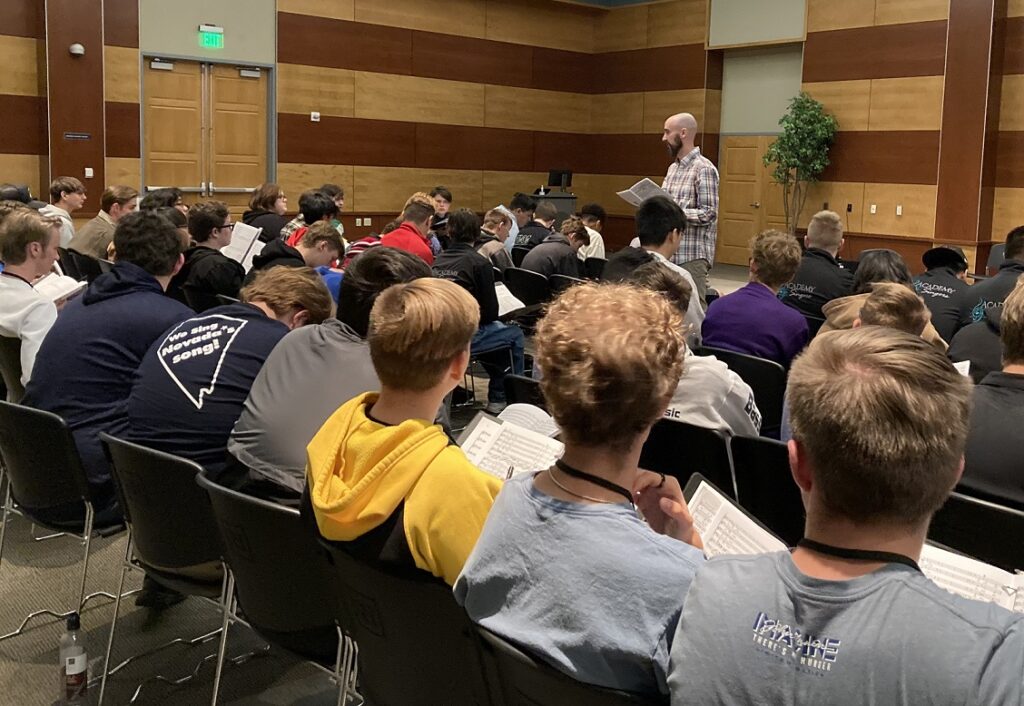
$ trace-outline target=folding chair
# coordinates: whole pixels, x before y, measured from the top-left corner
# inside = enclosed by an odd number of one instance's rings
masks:
[[[80,281],[85,279],[84,273],[79,272],[76,262],[73,258],[70,251],[62,247],[58,247],[58,263],[63,274],[76,280]]]
[[[584,283],[585,280],[570,276],[558,274],[554,274],[549,277],[549,282],[551,297],[554,298],[573,285]]]
[[[529,252],[530,248],[516,246],[511,249],[511,258],[516,269],[520,267],[525,257]]]
[[[551,297],[548,279],[541,274],[516,267],[505,269],[505,283],[512,294],[527,306],[541,305],[547,302]]]
[[[589,257],[584,262],[584,269],[586,274],[586,278],[592,280],[600,280],[602,276],[607,260],[603,258]]]
[[[992,245],[986,265],[985,275],[991,276],[997,273],[1000,265],[1005,258],[1005,243]]]
[[[794,546],[803,536],[805,524],[805,512],[799,488],[793,479],[790,470],[787,445],[779,441],[758,437],[747,437],[735,436],[729,440],[739,504],[779,537],[789,546]]]
[[[970,556],[1008,571],[1024,570],[1024,544],[1020,541],[1024,534],[1024,512],[954,491],[945,504],[934,516],[928,534],[929,539]]]
[[[0,378],[6,388],[6,401],[16,403],[24,397],[25,391],[21,383],[22,372],[20,355],[21,349],[21,339],[12,337],[0,336]]]
[[[640,468],[675,476],[683,487],[693,473],[700,473],[730,497],[736,499],[736,490],[728,439],[723,432],[669,419],[662,419],[655,423],[643,447],[640,460]]]
[[[114,263],[111,261],[100,258],[98,262],[101,272],[105,274],[113,269]]]
[[[808,326],[809,340],[813,339],[820,330],[826,320],[824,317],[816,317],[805,313],[803,315]]]
[[[539,381],[526,376],[513,374],[505,376],[505,386],[506,398],[509,404],[518,403],[531,404],[546,410],[546,405]]]
[[[79,253],[73,249],[67,251],[69,257],[74,263],[76,269],[80,276],[75,279],[84,279],[91,284],[94,280],[102,274],[102,270],[98,259],[86,254]]]
[[[228,305],[238,303],[240,302],[240,299],[221,294],[216,294],[215,297],[217,305]]]
[[[737,352],[711,347],[693,349],[696,355],[712,355],[723,362],[751,387],[757,405],[762,417],[761,436],[777,439],[780,432],[787,377],[786,370],[776,362]]]
[[[504,273],[501,269],[496,267],[492,267],[495,283],[503,282]]]

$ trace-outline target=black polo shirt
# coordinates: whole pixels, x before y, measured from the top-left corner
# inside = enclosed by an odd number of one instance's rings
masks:
[[[1000,371],[989,374],[975,387],[969,434],[965,454],[965,469],[959,486],[969,493],[1019,509],[1024,509],[1024,434],[1020,434],[1024,426],[1024,375],[1008,374]]]
[[[792,281],[781,288],[779,298],[785,303],[807,316],[823,318],[822,308],[827,302],[852,294],[853,274],[840,266],[834,257],[824,250],[809,247],[803,254],[800,265]]]
[[[950,341],[956,331],[960,315],[959,297],[970,287],[967,283],[957,277],[955,269],[946,265],[931,269],[924,273],[915,277],[913,281],[915,290],[922,298],[932,315],[932,324],[945,341]]]
[[[451,244],[449,248],[435,257],[432,268],[433,276],[455,282],[471,293],[480,305],[480,326],[497,320],[499,310],[495,286],[493,267],[488,259],[476,252],[472,244],[457,242]]]

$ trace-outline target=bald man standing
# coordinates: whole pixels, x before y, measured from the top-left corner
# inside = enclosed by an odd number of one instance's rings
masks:
[[[677,252],[670,260],[689,271],[693,277],[701,303],[705,308],[708,275],[714,260],[717,232],[719,174],[713,163],[702,155],[695,143],[699,125],[690,113],[680,113],[670,117],[665,121],[662,140],[674,160],[668,171],[661,187],[681,206],[686,217],[686,225]]]

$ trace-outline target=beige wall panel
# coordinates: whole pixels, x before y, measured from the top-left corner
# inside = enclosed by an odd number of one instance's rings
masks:
[[[355,113],[355,75],[351,70],[290,64],[278,64],[277,89],[277,112],[302,114],[317,111],[324,115],[340,117],[353,117]]]
[[[107,185],[127,185],[141,191],[141,158],[120,158],[106,157],[105,162],[105,177]]]
[[[410,195],[418,191],[426,191],[438,184],[443,184],[453,192],[456,208],[463,207],[480,210],[482,178],[479,170],[446,170],[407,168],[392,168],[355,166],[353,174],[355,206],[350,210],[367,211],[393,211],[397,215]]]
[[[355,117],[360,118],[480,126],[484,126],[484,85],[465,82],[355,71]],[[515,121],[515,110],[510,110],[507,121]]]
[[[997,187],[995,191],[991,240],[995,242],[1004,242],[1008,232],[1014,228],[1024,223],[1024,188]]]
[[[502,86],[487,86],[486,88],[485,127],[491,127],[558,132],[579,132],[586,133],[590,131],[591,95]],[[440,122],[450,122],[451,109],[436,110]],[[480,90],[484,90],[485,86],[479,85]]]
[[[969,246],[958,246],[961,247],[968,262],[968,268],[967,272],[971,273],[974,272],[977,262],[977,247]]]
[[[876,0],[874,24],[881,25],[939,20],[948,19],[949,0]]]
[[[354,21],[441,33],[483,38],[485,34],[486,4],[481,0],[354,0]]]
[[[605,11],[546,0],[486,0],[486,39],[585,52],[594,52],[594,31],[596,18]]]
[[[357,207],[353,186],[353,166],[297,163],[278,163],[276,181],[282,188],[288,198],[290,211],[297,211],[299,197],[303,191],[320,186],[325,183],[334,183],[346,190],[345,211],[354,211]]]
[[[0,73],[0,94],[31,96],[45,95],[45,87],[42,83],[43,77],[38,70],[39,58],[39,45],[35,39],[20,37],[0,35],[0,65],[3,69]]]
[[[277,7],[278,11],[332,18],[343,20],[354,20],[354,0],[277,0]]]
[[[807,31],[810,32],[869,26],[873,25],[875,10],[875,0],[808,0],[807,13]]]
[[[941,130],[941,120],[944,76],[939,76],[906,78],[876,79],[871,81],[870,111],[868,129],[878,131],[917,130]]]
[[[1024,0],[1008,0],[1007,16],[1010,17],[1024,16]]]
[[[647,47],[648,33],[648,6],[640,5],[610,10],[598,16],[595,21],[594,38],[595,52],[604,52],[639,49]]]
[[[827,203],[829,209],[839,214],[843,221],[845,232],[862,232],[863,222],[864,184],[851,182],[817,182],[809,188],[808,195],[800,218],[799,227],[806,228],[812,216],[823,208],[823,204]],[[847,204],[852,204],[853,208],[852,212],[846,212]]]
[[[591,96],[591,132],[604,134],[615,133],[635,134],[643,132],[644,114],[644,93],[617,93]]]
[[[130,48],[114,46],[104,46],[104,90],[105,100],[118,102],[137,103],[141,101],[140,91],[141,87],[139,71],[139,51],[135,48]]]
[[[689,112],[693,114],[702,130],[705,126],[705,112],[704,107],[705,91],[701,89],[686,89],[680,90],[645,92],[643,96],[643,119],[642,132],[647,133],[661,133],[666,119],[670,116],[680,112]],[[715,91],[718,95],[720,108],[720,91]]]
[[[541,184],[546,184],[548,174],[540,172],[521,172],[483,171],[482,176],[482,207],[487,209],[503,203],[507,206],[516,192],[532,193]],[[574,185],[576,176],[574,174]]]
[[[865,183],[863,224],[862,233],[925,237],[933,237],[935,224],[937,187],[933,185],[883,184]],[[900,203],[903,208],[903,216],[896,216],[896,207]],[[873,203],[878,207],[875,214],[870,214],[870,207]]]
[[[1003,75],[1000,112],[999,131],[1024,131],[1024,74]]]
[[[577,197],[577,207],[581,206],[586,203],[595,202],[601,204],[609,214],[634,216],[636,209],[617,196],[617,192],[628,188],[644,177],[633,175],[612,175],[574,174],[572,189]],[[663,175],[648,175],[654,181],[660,185]]]
[[[705,28],[706,0],[674,0],[674,1],[648,5],[648,29],[647,46],[654,47],[704,43],[705,37]]]
[[[871,80],[854,80],[850,81],[820,82],[802,84],[802,89],[825,106],[826,111],[835,116],[839,123],[839,130],[860,131],[867,130],[869,125],[871,84]]]
[[[0,153],[0,172],[4,181],[16,184],[27,184],[35,197],[48,202],[46,190],[41,188],[41,158],[37,155],[9,154]]]

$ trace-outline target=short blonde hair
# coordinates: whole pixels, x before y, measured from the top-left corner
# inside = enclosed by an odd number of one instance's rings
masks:
[[[844,228],[840,215],[827,209],[815,214],[810,220],[807,231],[808,246],[828,250],[838,249],[843,238]]]
[[[971,384],[938,349],[917,336],[873,326],[819,334],[795,361],[789,375],[787,393],[793,436],[806,450],[825,512],[862,524],[885,524],[919,527],[944,503],[957,480],[966,441],[971,399]]]
[[[505,223],[511,224],[511,217],[504,211],[497,208],[488,210],[483,219],[483,227],[495,227]]]
[[[792,280],[799,266],[802,255],[801,249],[795,238],[778,230],[765,230],[751,240],[751,259],[757,267],[757,280],[771,288],[777,288]]]
[[[1004,302],[1000,321],[1003,365],[1024,363],[1024,275],[1018,279],[1015,287],[1007,297]]]
[[[569,288],[554,302],[538,325],[535,341],[537,363],[544,373],[541,386],[548,407],[567,443],[593,447],[627,448],[663,415],[682,374],[685,348],[681,312],[659,293],[624,284],[600,284],[586,283]]]
[[[438,384],[447,368],[460,353],[468,350],[471,341],[479,326],[479,304],[465,289],[450,281],[432,278],[422,278],[407,283],[393,285],[379,294],[371,310],[368,340],[372,361],[382,385],[398,390],[424,391]]]
[[[872,290],[862,306],[859,315],[861,324],[887,327],[908,333],[920,337],[931,318],[931,314],[921,298],[910,288],[902,284],[889,282],[872,283]]]
[[[240,291],[240,300],[247,302],[260,301],[267,305],[278,316],[283,316],[296,309],[308,311],[309,323],[321,323],[333,315],[333,300],[330,293],[319,274],[307,267],[278,266],[257,272],[253,280]]]
[[[329,249],[339,252],[339,256],[345,254],[345,246],[341,236],[335,226],[329,221],[317,221],[308,227],[300,240],[301,245],[308,248],[313,248],[320,242],[327,242]]]
[[[433,198],[424,192],[415,192],[406,202],[400,216],[401,220],[416,223],[421,223],[427,219],[434,216],[436,211]]]
[[[45,218],[33,209],[26,208],[13,210],[7,214],[0,225],[0,261],[10,265],[20,265],[26,262],[28,256],[27,251],[30,244],[35,242],[45,249],[56,235],[54,229],[59,223],[53,219]]]

